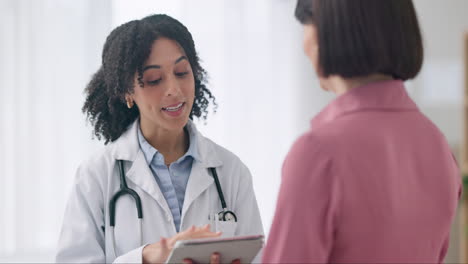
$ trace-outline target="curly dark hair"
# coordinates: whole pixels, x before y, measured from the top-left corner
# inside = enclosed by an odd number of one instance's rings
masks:
[[[191,34],[185,26],[175,19],[166,15],[159,14],[148,16],[140,20],[134,20],[121,25],[113,30],[107,38],[102,52],[102,65],[94,75],[85,90],[86,98],[82,111],[86,114],[88,120],[94,127],[94,134],[100,141],[103,137],[106,144],[119,138],[139,116],[138,107],[126,108],[125,95],[133,92],[135,73],[139,84],[143,88],[142,75],[142,68],[145,61],[150,55],[153,42],[157,39],[163,37],[176,41],[184,50],[193,71],[195,82],[195,97],[190,116],[191,120],[194,116],[206,120],[208,112],[207,108],[211,100],[216,110],[217,105],[214,97],[206,86],[207,80],[207,73],[200,65],[200,61],[196,52],[194,42]]]

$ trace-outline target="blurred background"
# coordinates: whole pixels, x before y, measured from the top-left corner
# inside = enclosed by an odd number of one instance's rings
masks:
[[[310,119],[334,97],[320,89],[312,68],[302,51],[302,28],[293,15],[296,1],[292,0],[81,0],[0,0],[0,262],[52,262],[65,206],[75,171],[82,160],[103,146],[102,142],[92,139],[92,129],[81,112],[84,96],[83,91],[92,74],[99,68],[102,48],[106,37],[113,28],[125,22],[154,13],[165,13],[174,17],[186,25],[192,34],[203,65],[210,75],[210,88],[216,97],[219,105],[218,112],[210,114],[207,122],[197,122],[199,129],[207,136],[238,155],[253,173],[253,182],[267,235],[273,217],[283,159],[296,137],[308,128]],[[425,42],[425,62],[421,73],[416,79],[407,83],[409,93],[425,113],[440,127],[457,155],[461,147],[463,130],[464,78],[464,35],[468,28],[468,0],[415,0]],[[462,224],[458,219],[454,224],[451,247],[447,258],[447,262],[459,262],[464,256]]]

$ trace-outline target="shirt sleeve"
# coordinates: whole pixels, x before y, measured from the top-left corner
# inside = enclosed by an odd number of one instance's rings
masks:
[[[148,244],[146,244],[129,252],[125,254],[120,256],[113,261],[113,263],[142,263],[143,261],[143,251],[144,247]]]
[[[333,246],[336,216],[338,212],[338,184],[333,169],[331,157],[311,134],[306,134],[297,140],[290,151],[283,165],[282,174],[282,182],[280,188],[275,215],[264,252],[263,263],[328,263]]]

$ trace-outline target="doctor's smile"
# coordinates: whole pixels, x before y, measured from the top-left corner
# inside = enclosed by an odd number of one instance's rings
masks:
[[[163,107],[162,110],[170,112],[174,112],[179,111],[183,107],[185,103],[177,103],[179,104],[174,104],[167,107]]]
[[[181,103],[177,104],[174,104],[170,106],[166,107],[163,107],[162,110],[165,113],[173,117],[177,117],[181,115],[184,111],[185,103]]]

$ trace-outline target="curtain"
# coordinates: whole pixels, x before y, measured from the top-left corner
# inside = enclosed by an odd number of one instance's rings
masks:
[[[51,257],[55,248],[65,205],[76,168],[83,158],[101,145],[91,140],[91,130],[85,124],[81,109],[84,99],[83,90],[92,73],[96,70],[100,61],[100,51],[111,25],[111,1],[73,0],[1,0],[0,5],[0,85],[1,89],[0,104],[0,179],[2,183],[0,187],[0,262],[20,261],[52,261]]]

